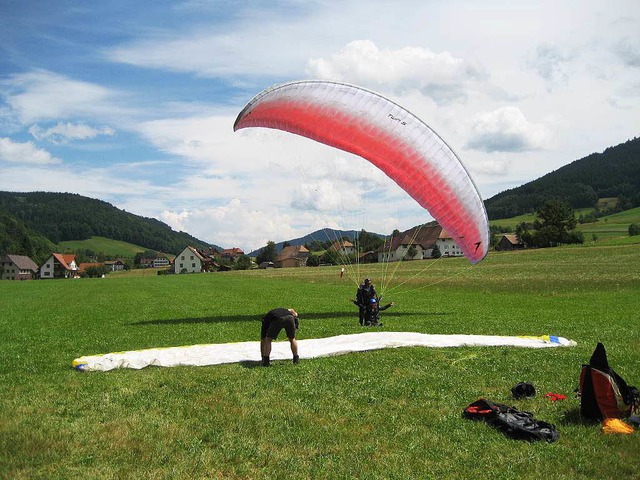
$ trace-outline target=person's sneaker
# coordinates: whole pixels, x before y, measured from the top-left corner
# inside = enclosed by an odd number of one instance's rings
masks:
[[[297,355],[293,356],[293,364],[299,364],[299,357],[300,356]]]

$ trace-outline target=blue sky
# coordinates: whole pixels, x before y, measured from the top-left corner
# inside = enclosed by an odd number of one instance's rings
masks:
[[[254,129],[232,132],[234,118],[254,95],[276,83],[302,79],[326,79],[357,84],[387,96],[419,116],[448,142],[466,165],[484,198],[534,179],[579,158],[636,137],[640,132],[640,17],[635,1],[358,1],[212,1],[158,2],[92,1],[0,1],[0,190],[72,192],[104,200],[133,213],[158,219],[211,243],[250,251],[266,244],[302,236],[325,226],[387,233],[430,220],[430,216],[383,174],[360,158],[282,132]]]

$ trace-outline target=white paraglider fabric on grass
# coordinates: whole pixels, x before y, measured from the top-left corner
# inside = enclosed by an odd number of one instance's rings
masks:
[[[542,336],[499,336],[426,334],[410,332],[367,332],[323,338],[298,340],[300,358],[305,359],[388,348],[411,347],[430,347],[435,348],[473,346],[506,346],[532,348],[544,348],[564,346],[576,346],[576,342],[562,337],[548,335]],[[75,359],[72,363],[73,367],[82,371],[107,371],[119,368],[140,369],[149,366],[171,367],[180,366],[202,366],[243,362],[260,361],[260,341],[242,342],[159,348],[85,356]],[[289,341],[272,342],[271,360],[290,360],[292,356]]]

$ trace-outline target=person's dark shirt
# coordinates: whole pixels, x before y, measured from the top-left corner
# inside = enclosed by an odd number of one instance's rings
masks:
[[[263,318],[264,321],[270,322],[277,319],[287,316],[292,315],[292,314],[288,309],[284,308],[275,308],[277,309],[273,309],[266,314]]]

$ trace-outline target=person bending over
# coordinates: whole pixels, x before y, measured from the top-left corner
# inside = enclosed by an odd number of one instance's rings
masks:
[[[299,327],[298,318],[298,314],[294,309],[277,308],[270,311],[262,318],[261,337],[261,344],[262,366],[270,366],[270,356],[272,344],[272,340],[277,339],[278,335],[282,329],[285,329],[286,334],[290,344],[293,357],[293,364],[299,364],[299,358],[297,341],[295,337],[296,331]]]

